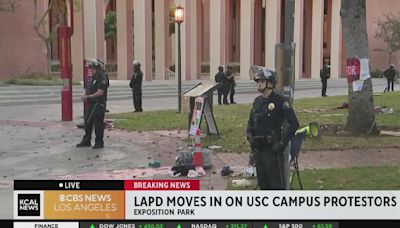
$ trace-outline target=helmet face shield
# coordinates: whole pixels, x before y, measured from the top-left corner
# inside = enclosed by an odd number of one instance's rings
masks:
[[[271,83],[274,87],[277,81],[276,78],[276,73],[274,71],[264,68],[265,69],[260,69],[257,73],[254,79],[257,83],[260,80],[265,80],[269,82],[268,84]]]
[[[89,64],[89,68],[97,69],[101,69],[101,65],[99,61],[96,59],[92,59],[90,63]]]
[[[141,65],[139,61],[135,60],[132,62],[132,63],[134,67],[140,67]]]

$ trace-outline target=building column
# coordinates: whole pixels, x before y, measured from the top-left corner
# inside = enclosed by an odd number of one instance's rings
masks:
[[[152,1],[146,0],[133,0],[134,6],[134,59],[141,63],[141,68],[145,81],[152,81],[152,4],[151,6]]]
[[[262,28],[262,9],[263,11],[262,4],[262,0],[255,0],[255,5],[254,14],[253,16],[255,21],[254,22],[255,35],[254,36],[254,63],[256,65],[263,65],[264,63],[262,55],[263,55],[262,50],[262,43],[263,45],[262,37],[263,39],[262,33],[263,29]]]
[[[84,51],[84,47],[83,26],[83,14],[82,10],[78,10],[80,11],[74,12],[74,31],[73,35],[71,39],[71,53],[73,69],[73,80],[78,81],[84,80],[83,79],[83,69]],[[79,3],[82,4],[82,0],[79,0]]]
[[[296,0],[295,2],[295,6],[294,33],[294,41],[296,46],[295,51],[295,78],[302,78],[303,76],[303,72],[302,68],[303,62],[303,40],[304,36],[303,29],[304,31],[303,25],[304,17],[303,19],[304,5],[304,0]]]
[[[104,2],[95,0],[86,0],[82,1],[83,5],[83,9],[84,39],[84,55],[85,59],[98,58],[105,60],[104,41]]]
[[[160,0],[154,1],[155,19],[155,80],[165,80],[166,75],[165,74],[165,68],[167,68],[167,51],[169,31],[169,0]]]
[[[118,67],[117,78],[119,80],[124,80],[129,79],[133,71],[132,61],[133,53],[132,24],[132,9],[133,1],[116,1],[117,23],[117,63]]]
[[[331,68],[331,78],[332,78],[336,79],[340,77],[341,71],[341,66],[342,38],[341,23],[340,12],[341,0],[332,0],[332,13],[331,34],[331,64],[330,62]]]
[[[255,3],[254,0],[241,1],[241,30],[240,43],[241,47],[240,54],[240,80],[249,80],[249,74],[250,66],[254,64],[254,17],[249,15],[254,15],[254,7]]]
[[[280,37],[280,28],[281,0],[266,0],[266,18],[265,29],[266,33],[265,40],[265,67],[271,69],[275,69],[275,47],[277,43],[280,43],[279,39]]]
[[[190,20],[191,26],[190,25],[191,30],[190,35],[191,39],[190,40],[190,46],[187,48],[190,48],[190,80],[193,80],[200,79],[201,61],[201,41],[202,43],[201,36],[202,38],[201,29],[201,22],[202,24],[201,16],[201,12],[202,2],[200,1],[192,1],[189,7],[190,9],[190,16],[191,16]]]
[[[218,66],[227,64],[226,59],[226,41],[225,43],[226,37],[225,27],[226,9],[226,0],[217,0],[219,1],[211,0],[210,3],[210,79],[214,81],[214,76],[218,70]]]
[[[320,75],[319,73],[323,63],[323,22],[324,16],[323,12],[324,8],[324,1],[318,0],[313,0],[312,3],[312,44],[313,44],[311,52],[311,79],[319,79]]]
[[[210,63],[210,24],[211,26],[210,19],[210,0],[202,0],[203,4],[203,12],[202,10],[203,16],[203,32],[202,36],[203,40],[202,42],[203,48],[203,53],[202,60]]]

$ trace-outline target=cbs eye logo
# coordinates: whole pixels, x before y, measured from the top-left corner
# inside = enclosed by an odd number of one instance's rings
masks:
[[[18,216],[40,216],[40,194],[18,194]]]
[[[62,195],[59,195],[59,201],[61,202],[65,202],[66,200],[66,198],[64,194],[60,194]]]

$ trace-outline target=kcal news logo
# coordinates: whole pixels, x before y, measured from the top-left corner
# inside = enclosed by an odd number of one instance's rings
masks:
[[[40,194],[18,194],[18,216],[40,216]]]

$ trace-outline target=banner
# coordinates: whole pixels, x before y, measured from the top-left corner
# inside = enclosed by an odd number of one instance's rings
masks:
[[[40,181],[14,181],[14,219],[23,220],[165,220],[244,220],[248,221],[257,220],[347,220],[351,219],[366,220],[389,220],[400,219],[400,191],[254,191],[200,191],[200,180],[132,180],[74,181],[42,180]]]
[[[316,220],[325,219],[335,220],[346,219],[400,219],[400,191],[188,191],[184,194],[180,194],[176,192],[146,192],[126,191],[126,219],[162,219],[169,220],[218,219],[222,220],[237,219],[245,220],[280,219]]]

